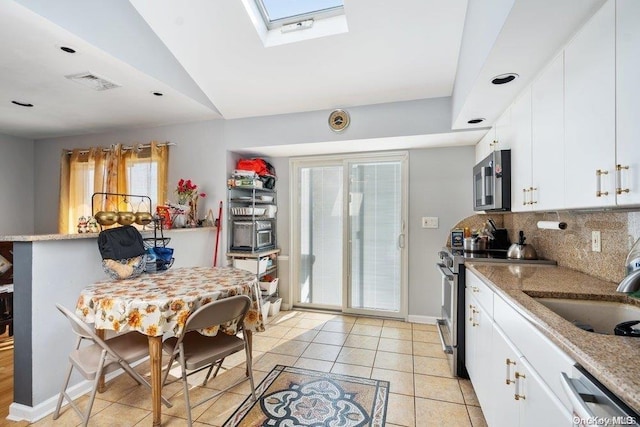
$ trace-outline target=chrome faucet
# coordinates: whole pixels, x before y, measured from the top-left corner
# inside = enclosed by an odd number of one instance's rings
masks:
[[[634,292],[640,290],[640,269],[636,269],[638,270],[633,271],[626,276],[619,284],[617,288],[617,292],[622,292],[627,293]]]
[[[640,238],[634,244],[626,258],[626,265],[627,275],[619,284],[617,288],[617,292],[631,293],[640,290]]]

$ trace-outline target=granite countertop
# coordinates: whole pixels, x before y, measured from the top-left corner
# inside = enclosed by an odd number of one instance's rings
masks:
[[[611,391],[636,411],[640,413],[640,346],[640,338],[606,335],[584,331],[558,315],[537,301],[532,297],[546,297],[618,301],[640,306],[640,300],[616,292],[617,283],[604,281],[568,268],[538,265],[512,265],[480,263],[475,264],[471,262],[464,265],[475,273],[499,295],[514,307],[549,338]]]
[[[28,242],[45,241],[68,240],[72,240],[92,238],[97,238],[99,233],[82,233],[80,234],[47,234],[25,235],[20,235],[0,236],[0,242],[4,241],[9,242]],[[192,228],[184,228],[166,229],[162,231],[165,233],[182,232],[202,230],[210,231],[216,228],[214,227],[196,227]],[[142,230],[141,232],[144,237],[147,237],[153,233],[153,230]]]

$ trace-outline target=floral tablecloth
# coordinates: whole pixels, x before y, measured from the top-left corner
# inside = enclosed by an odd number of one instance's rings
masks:
[[[230,267],[190,267],[171,269],[162,273],[144,274],[136,278],[116,281],[106,280],[87,286],[80,294],[76,307],[76,312],[86,323],[94,323],[95,328],[123,332],[135,330],[150,336],[159,336],[166,332],[170,332],[176,335],[180,334],[190,313],[210,301],[241,294],[250,296],[253,301],[251,309],[245,318],[245,328],[254,332],[264,332],[264,323],[255,294],[258,290],[256,276],[250,272]],[[225,325],[224,330],[228,333],[235,333],[235,325]],[[217,334],[217,327],[203,332],[209,335]]]

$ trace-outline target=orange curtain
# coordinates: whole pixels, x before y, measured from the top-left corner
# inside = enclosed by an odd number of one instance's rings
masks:
[[[131,187],[144,189],[144,195],[155,194],[153,202],[157,204],[165,202],[167,193],[168,159],[168,145],[154,141],[146,145],[137,144],[126,148],[119,144],[114,144],[108,149],[101,147],[95,147],[88,149],[63,150],[61,161],[59,215],[58,229],[60,234],[72,234],[77,232],[76,226],[81,216],[90,216],[101,210],[126,211],[134,211],[141,210],[153,212],[153,206],[141,206],[141,202],[115,196],[92,196],[96,193],[111,193],[126,194],[131,193]],[[148,182],[142,185],[128,182],[129,175],[134,167],[145,170]]]

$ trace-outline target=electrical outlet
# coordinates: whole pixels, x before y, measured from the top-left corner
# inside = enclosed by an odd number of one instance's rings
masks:
[[[592,247],[592,251],[595,252],[601,252],[601,232],[599,231],[592,231],[591,241]]]
[[[438,221],[438,217],[422,217],[422,228],[432,228],[437,229],[439,226]]]

